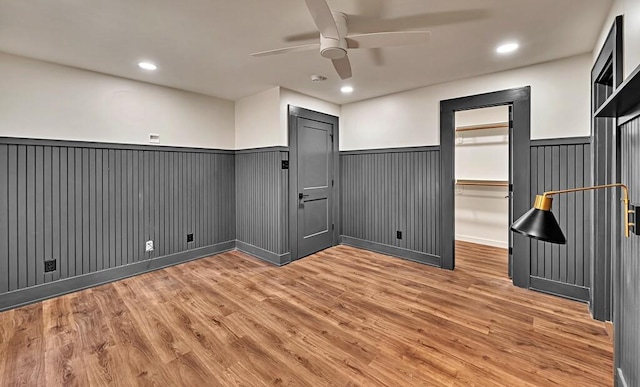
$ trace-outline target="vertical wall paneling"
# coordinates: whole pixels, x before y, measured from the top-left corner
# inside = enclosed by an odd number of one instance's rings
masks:
[[[9,227],[9,225],[13,226],[17,225],[18,219],[16,206],[9,206],[8,203],[15,203],[17,200],[17,190],[18,186],[17,177],[17,147],[7,147],[7,189],[7,205],[8,217],[7,221],[8,251],[7,259],[8,261],[6,274],[8,283],[8,292],[17,289],[17,277],[8,273],[17,272],[18,250],[18,242],[17,237],[18,231],[17,227]]]
[[[579,192],[557,195],[553,199],[553,211],[567,239],[567,245],[557,245],[531,240],[531,288],[585,301],[588,300],[590,281],[589,269],[590,265],[590,241],[588,237],[590,230],[590,219],[588,215],[591,197],[588,193]],[[545,191],[566,189],[590,185],[590,144],[588,138],[571,140],[561,139],[533,141],[531,145],[531,199]]]
[[[215,151],[173,148],[123,146],[38,140],[0,139],[0,309],[10,308],[12,300],[24,303],[26,298],[14,295],[16,291],[28,290],[37,286],[134,264],[140,261],[210,247],[217,244],[235,243],[235,155],[230,151]],[[57,260],[56,271],[44,273],[44,262],[51,259]],[[155,252],[145,255],[146,240],[154,240]],[[282,176],[279,168],[274,179],[279,192],[282,188]],[[186,232],[194,233],[195,240],[187,246]],[[273,244],[274,251],[283,251],[282,241]],[[282,227],[281,219],[274,215],[275,227]],[[282,201],[275,200],[273,216]],[[271,164],[279,164],[280,152],[276,152],[276,159]],[[48,296],[34,292],[39,298]]]
[[[9,197],[9,157],[7,145],[0,144],[0,166],[7,166],[5,167],[0,167],[0,292],[7,292],[9,289],[9,279],[8,275],[9,271],[9,209],[8,205]]]
[[[235,203],[236,207],[236,228],[238,244],[238,248],[266,260],[279,265],[289,262],[288,211],[288,170],[282,168],[282,160],[288,160],[288,152],[277,149],[266,148],[261,150],[241,151],[236,155],[235,179],[236,189]],[[229,198],[229,192],[221,191],[219,194]],[[226,228],[225,224],[215,226]]]
[[[60,156],[59,165],[53,167],[58,169],[60,177],[59,194],[59,206],[58,219],[59,231],[60,259],[57,265],[58,279],[67,278],[68,276],[68,260],[69,256],[68,235],[68,201],[64,199],[68,198],[68,152],[66,147],[60,147],[59,152]]]
[[[616,336],[616,355],[619,378],[624,378],[627,386],[640,386],[640,332],[638,328],[640,321],[640,285],[640,237],[632,234],[629,238],[622,238],[620,260],[619,277],[617,281],[619,299],[616,304],[617,308],[616,314],[618,318],[615,322]],[[631,204],[640,206],[640,117],[621,126],[621,145],[622,149],[621,162],[621,177],[622,183],[628,186]],[[636,227],[640,224],[640,219],[635,219]]]
[[[26,195],[27,217],[26,221],[27,231],[26,241],[25,245],[27,257],[26,267],[27,272],[26,279],[26,286],[33,286],[37,284],[36,279],[39,274],[36,270],[36,251],[42,245],[38,237],[36,225],[36,213],[37,209],[36,196],[37,192],[36,181],[36,170],[35,166],[36,162],[35,157],[37,147],[28,147],[26,153],[27,168]]]
[[[439,152],[437,147],[420,148],[390,149],[342,152],[340,156],[340,166],[342,218],[341,238],[343,243],[355,245],[435,265],[439,264],[440,247],[439,242],[440,201],[439,194]],[[398,239],[396,235],[398,231],[402,232],[402,239]]]
[[[90,238],[91,228],[90,217],[91,213],[89,192],[90,172],[89,153],[90,149],[84,148],[82,151],[82,174],[81,178],[82,192],[82,217],[81,221],[82,229],[82,237],[81,264],[80,273],[91,272],[89,262],[91,258],[90,245]]]
[[[27,242],[30,229],[28,221],[28,214],[32,211],[28,211],[30,204],[27,195],[28,188],[27,163],[27,147],[21,145],[18,150],[18,199],[17,201],[19,210],[18,215],[18,287],[27,287],[28,265],[28,257],[29,251]]]

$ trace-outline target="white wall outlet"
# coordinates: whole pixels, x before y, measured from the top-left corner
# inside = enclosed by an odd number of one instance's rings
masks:
[[[154,251],[154,245],[153,241],[147,241],[146,244],[146,252],[150,252]]]
[[[156,144],[160,143],[160,136],[161,135],[157,134],[150,133],[149,136],[149,143],[156,143]]]

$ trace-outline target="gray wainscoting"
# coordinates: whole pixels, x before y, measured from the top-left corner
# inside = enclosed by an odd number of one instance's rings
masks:
[[[288,151],[284,148],[277,147],[238,151],[236,155],[236,206],[237,220],[236,229],[238,249],[275,264],[280,265],[290,262],[289,245],[288,214],[288,169],[282,169],[282,162],[288,160]]]
[[[590,192],[580,192],[554,196],[553,211],[567,239],[567,244],[563,246],[531,240],[531,288],[562,296],[585,301],[589,300],[590,272],[591,265],[590,254],[590,239],[591,221],[589,216],[592,197]],[[573,138],[535,141],[531,142],[531,196],[532,204],[535,195],[547,191],[587,186],[591,185],[591,154],[589,138]]]
[[[440,266],[440,188],[440,156],[438,147],[387,149],[344,152],[340,153],[341,205],[341,243],[373,250],[433,265]],[[402,239],[397,238],[397,231],[402,232]]]
[[[617,294],[619,298],[616,304],[619,320],[615,321],[617,370],[619,381],[625,381],[627,386],[640,386],[640,380],[640,321],[640,260],[640,236],[631,234],[630,238],[622,238],[619,273],[614,283],[618,288]],[[621,165],[622,183],[628,185],[631,203],[640,207],[640,116],[621,127],[622,160]],[[640,219],[635,219],[636,227],[640,227]]]
[[[89,286],[91,281],[69,282],[49,288],[45,285],[172,255],[172,264],[181,260],[180,253],[194,250],[208,254],[233,247],[235,236],[235,158],[233,151],[218,151],[183,148],[171,148],[107,144],[0,138],[0,309]],[[56,259],[56,271],[45,273],[44,261]],[[154,241],[154,252],[146,253],[144,243],[149,240]],[[24,297],[16,293],[39,286],[38,290]],[[120,270],[112,278],[136,274]],[[140,273],[156,264],[139,266]],[[187,242],[187,234],[193,233],[194,242]],[[194,254],[187,254],[183,259],[195,259]],[[109,278],[107,274],[100,277],[102,282]]]

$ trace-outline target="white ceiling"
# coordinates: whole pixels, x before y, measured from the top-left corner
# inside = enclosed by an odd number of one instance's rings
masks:
[[[251,57],[249,53],[316,41],[299,39],[314,36],[315,24],[302,0],[0,0],[0,51],[234,100],[278,85],[309,95],[340,104],[447,81],[524,66],[592,51],[613,0],[327,0],[332,10],[346,13],[349,17],[349,33],[395,30],[430,30],[431,42],[425,45],[387,48],[379,50],[349,50],[354,77],[346,81],[339,80],[330,62],[314,51],[259,58]],[[499,56],[494,52],[496,45],[511,40],[519,41],[521,49],[510,56]],[[159,70],[151,73],[137,69],[136,62],[147,59],[158,64]],[[343,96],[338,89],[345,84],[354,85],[355,93]],[[311,83],[311,74],[322,74],[329,79],[322,83]]]

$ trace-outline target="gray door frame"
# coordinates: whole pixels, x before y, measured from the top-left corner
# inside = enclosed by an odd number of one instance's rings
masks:
[[[591,70],[591,106],[592,118],[591,122],[592,152],[592,184],[597,185],[620,182],[621,170],[620,159],[621,155],[620,132],[620,122],[615,118],[595,118],[595,112],[600,106],[598,99],[605,99],[623,82],[623,16],[617,16],[614,21],[601,50]],[[621,247],[621,217],[619,209],[620,203],[615,198],[620,197],[620,189],[594,191],[591,210],[593,228],[591,236],[591,275],[589,307],[594,318],[601,321],[613,320],[616,306],[614,301],[616,290],[612,278],[619,278],[619,254]],[[607,69],[611,70],[612,84],[609,89],[600,84],[601,77]]]
[[[310,120],[327,123],[333,125],[333,179],[334,183],[331,192],[333,196],[332,217],[333,215],[332,246],[338,245],[338,237],[340,229],[340,205],[339,156],[339,118],[335,116],[306,109],[299,107],[288,105],[288,127],[289,149],[289,235],[291,259],[293,261],[299,259],[298,254],[298,206],[299,202],[298,197],[298,167],[297,163],[298,157],[297,141],[298,125],[298,117]]]
[[[513,216],[517,218],[531,208],[530,155],[530,97],[531,91],[530,86],[440,101],[440,115],[441,199],[441,268],[453,270],[455,266],[455,205],[454,201],[455,181],[455,112],[488,107],[507,105],[513,105],[513,134],[510,139],[513,149],[512,169],[519,172],[513,174],[510,183],[510,193],[513,198]],[[530,280],[530,242],[528,238],[520,234],[512,233],[513,241],[513,284],[519,287],[528,288]]]

